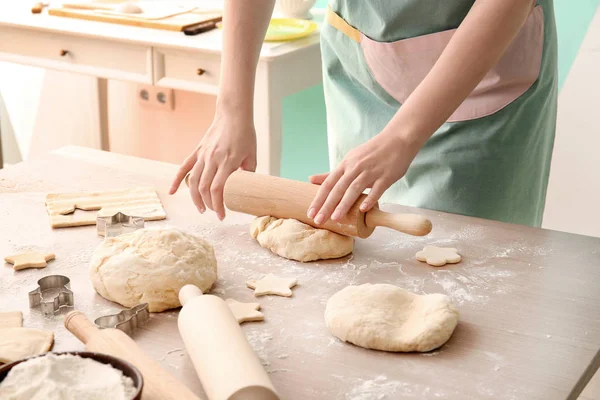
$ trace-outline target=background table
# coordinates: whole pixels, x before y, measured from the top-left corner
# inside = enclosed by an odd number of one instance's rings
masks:
[[[0,256],[28,249],[51,250],[58,256],[46,269],[15,272],[8,266],[0,268],[0,310],[23,310],[25,326],[55,330],[57,351],[81,349],[82,345],[63,328],[61,315],[45,318],[27,306],[27,292],[35,288],[37,279],[50,273],[70,276],[77,309],[84,311],[91,319],[120,309],[94,293],[87,273],[91,252],[101,241],[92,226],[51,231],[44,205],[45,194],[51,191],[94,190],[154,185],[168,213],[167,221],[148,223],[152,227],[169,225],[195,232],[215,245],[220,277],[212,293],[242,301],[255,300],[243,282],[270,272],[286,277],[298,277],[299,283],[292,298],[259,297],[266,318],[264,322],[244,324],[244,331],[284,399],[528,399],[575,399],[600,364],[600,239],[561,233],[391,205],[386,210],[419,212],[431,218],[435,228],[429,236],[416,238],[379,228],[370,239],[357,241],[354,255],[340,260],[304,264],[282,259],[262,248],[248,235],[249,216],[230,213],[223,224],[210,215],[198,215],[185,190],[171,197],[165,194],[176,166],[81,148],[66,148],[44,159],[20,164],[0,172]],[[333,338],[324,326],[323,312],[329,296],[349,284],[391,283],[418,293],[447,293],[457,305],[462,317],[450,341],[437,351],[421,354],[394,354],[361,349]],[[141,347],[199,394],[200,384],[181,343],[176,324],[177,311],[156,314],[134,337]],[[425,245],[456,246],[464,258],[459,264],[436,268],[416,261],[413,255]]]
[[[202,93],[216,94],[218,90],[222,47],[222,31],[218,29],[195,36],[186,36],[182,33],[90,21],[30,13],[31,2],[0,2],[0,60],[63,71],[80,73],[97,77],[99,135],[96,139],[96,148],[109,150],[107,92],[107,78]],[[310,37],[290,42],[273,42],[264,44],[260,56],[256,77],[254,117],[257,135],[258,167],[260,172],[279,175],[280,171],[282,143],[282,101],[284,97],[316,85],[322,81],[319,35],[317,31]],[[198,2],[210,8],[220,2]],[[322,19],[322,11],[316,10],[315,14],[318,20]]]

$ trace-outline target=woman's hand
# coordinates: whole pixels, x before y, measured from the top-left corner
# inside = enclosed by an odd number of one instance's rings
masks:
[[[360,210],[364,212],[369,211],[390,186],[404,176],[410,164],[418,151],[419,146],[410,143],[398,136],[383,132],[367,142],[355,148],[348,153],[339,166],[329,173],[311,176],[310,182],[321,186],[308,211],[308,217],[313,218],[317,225],[325,223],[330,217],[334,221],[341,221],[365,189],[370,188],[370,192],[360,206]]]
[[[190,173],[189,180],[189,188],[193,202],[200,213],[204,212],[207,207],[216,212],[219,219],[224,220],[225,212],[223,201],[223,191],[225,183],[230,174],[239,168],[250,171],[254,171],[256,167],[256,136],[252,120],[229,114],[224,115],[216,115],[215,119],[198,146],[185,160],[181,166],[171,186],[169,193],[174,194],[187,174]]]

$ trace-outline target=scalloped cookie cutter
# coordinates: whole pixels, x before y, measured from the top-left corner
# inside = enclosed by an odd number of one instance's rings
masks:
[[[96,221],[97,231],[98,235],[106,237],[114,237],[122,234],[134,232],[139,229],[143,229],[145,225],[145,221],[143,217],[130,216],[121,212],[120,212],[107,216],[97,216]]]
[[[130,335],[140,326],[148,320],[150,316],[148,306],[149,308],[149,303],[143,303],[134,307],[123,310],[120,313],[103,316],[95,319],[94,323],[101,329],[111,328],[118,329],[124,332],[128,335]]]
[[[58,311],[63,307],[74,307],[74,298],[73,293],[70,289],[70,280],[68,277],[60,275],[50,275],[37,280],[38,287],[34,290],[28,293],[30,309],[40,306],[42,313],[48,315],[52,315]],[[44,300],[43,291],[58,289],[58,294],[54,295],[51,300]]]

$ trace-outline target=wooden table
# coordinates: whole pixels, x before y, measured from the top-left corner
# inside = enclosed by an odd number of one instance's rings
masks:
[[[107,78],[208,94],[216,94],[219,86],[222,43],[222,31],[218,29],[195,36],[186,36],[182,33],[52,16],[46,13],[32,14],[30,10],[33,2],[0,2],[0,60],[51,69],[90,75],[98,78],[98,106],[99,136],[89,139],[98,148],[107,150],[109,146],[108,133]],[[282,148],[283,113],[282,102],[284,97],[316,85],[322,81],[319,36],[318,32],[309,37],[291,42],[273,42],[264,44],[261,51],[256,77],[254,118],[257,135],[258,171],[279,176]],[[198,3],[202,6],[211,9],[222,7],[222,2],[205,0]],[[323,10],[315,10],[316,20],[323,20]]]
[[[265,322],[244,324],[244,331],[284,399],[545,399],[575,399],[600,364],[600,239],[561,233],[391,205],[386,210],[419,212],[431,218],[435,228],[428,237],[416,238],[379,228],[371,238],[357,241],[354,255],[340,260],[304,264],[282,259],[259,247],[248,233],[249,216],[230,213],[223,224],[213,216],[197,214],[185,190],[171,197],[165,194],[176,166],[80,148],[64,148],[44,159],[20,164],[0,172],[0,256],[30,248],[55,251],[57,258],[45,269],[14,272],[8,266],[0,268],[0,310],[23,310],[25,326],[52,329],[56,335],[55,350],[81,350],[81,344],[63,328],[61,316],[45,318],[27,306],[27,291],[34,289],[38,278],[52,273],[70,276],[77,308],[94,318],[120,309],[94,293],[87,272],[91,252],[101,242],[93,226],[51,231],[44,206],[45,193],[53,190],[92,190],[154,185],[168,213],[168,220],[148,225],[152,226],[172,225],[200,234],[215,245],[219,268],[219,280],[212,293],[245,301],[255,300],[243,282],[270,272],[300,280],[292,298],[260,297],[266,318]],[[436,351],[423,354],[393,354],[367,350],[340,342],[331,336],[324,325],[323,313],[328,297],[348,284],[391,283],[418,293],[446,293],[454,300],[462,316],[451,341]],[[199,394],[202,389],[182,345],[176,326],[177,311],[156,314],[134,337],[141,347]],[[458,247],[464,258],[460,264],[436,268],[415,261],[414,254],[426,244]]]

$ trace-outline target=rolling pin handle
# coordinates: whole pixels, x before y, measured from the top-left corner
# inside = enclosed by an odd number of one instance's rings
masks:
[[[189,301],[192,299],[203,295],[202,291],[196,286],[191,284],[189,284],[184,286],[180,289],[179,296],[178,295],[181,305],[183,306]]]
[[[430,233],[432,229],[432,224],[430,220],[420,215],[414,214],[395,214],[382,211],[377,208],[375,208],[367,212],[365,219],[366,225],[369,227],[374,228],[378,226],[384,226],[393,229],[397,231],[416,236],[424,236]]]
[[[76,310],[70,312],[65,316],[64,325],[66,328],[68,330],[76,336],[82,343],[86,344],[91,337],[99,330],[82,312]]]

